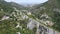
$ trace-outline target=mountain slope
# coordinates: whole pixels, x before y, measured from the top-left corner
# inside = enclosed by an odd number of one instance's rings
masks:
[[[31,8],[32,12],[31,10],[32,14],[36,15],[34,16],[40,19],[42,19],[40,17],[42,16],[40,15],[46,14],[50,17],[52,18],[48,20],[50,20],[54,22],[54,25],[52,27],[57,30],[60,31],[60,26],[59,28],[60,24],[60,3],[59,5],[60,0],[48,0],[47,2],[40,4],[36,5],[38,6],[33,6],[32,10]]]
[[[47,34],[51,34],[52,31],[52,34],[55,33],[55,34],[60,33],[55,30],[57,30],[60,31],[60,27],[59,26],[60,26],[60,21],[59,20],[60,20],[60,11],[59,11],[59,5],[57,0],[50,0],[42,4],[39,4],[39,5],[34,5],[33,7],[25,7],[13,2],[7,2],[3,0],[4,1],[0,0],[0,9],[2,10],[0,11],[0,34],[37,34],[37,33],[43,33],[43,34],[46,34],[47,33]],[[54,3],[52,3],[53,1]],[[51,28],[53,28],[51,29]],[[55,3],[56,3],[56,4]],[[30,11],[30,12],[29,12]],[[54,30],[53,30],[54,29]]]
[[[26,27],[28,20],[29,19],[25,19],[26,15],[22,12],[25,10],[27,10],[22,6],[21,6],[17,4],[16,6],[16,3],[10,3],[3,0],[4,1],[0,0],[0,34],[15,34],[19,33],[24,34],[34,34],[34,31],[30,30]],[[17,8],[21,9],[20,10],[16,9]],[[22,26],[22,30],[21,28]],[[15,5],[12,5],[13,4]],[[13,9],[13,7],[14,7],[14,8]],[[21,7],[22,7],[23,8],[21,8]],[[20,14],[20,12],[21,12],[21,13]],[[27,16],[27,18],[28,18],[28,17]],[[19,23],[19,24],[18,25],[18,23]]]

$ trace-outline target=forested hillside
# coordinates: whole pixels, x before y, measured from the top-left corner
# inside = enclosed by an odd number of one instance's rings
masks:
[[[31,6],[26,7],[21,5],[14,2],[7,2],[3,0],[0,0],[0,34],[51,34],[55,33],[55,34],[59,33],[60,34],[59,31],[60,33],[60,26],[59,28],[60,24],[60,3],[59,5],[60,1],[60,0],[48,0],[47,2],[39,4],[34,4],[34,5],[30,7]],[[52,32],[54,33],[51,33]]]
[[[60,1],[60,0],[50,0],[44,3],[40,4],[39,4],[35,6],[34,5],[32,9],[31,10],[31,11],[35,16],[36,17],[40,19],[42,18],[40,18],[42,14],[47,14],[50,18],[51,16],[51,21],[55,22],[54,23],[54,25],[52,27],[57,30],[60,31],[60,26],[59,28],[60,24],[60,3],[59,5]]]

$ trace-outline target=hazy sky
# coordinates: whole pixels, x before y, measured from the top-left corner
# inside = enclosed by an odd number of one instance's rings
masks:
[[[28,4],[37,4],[42,3],[47,1],[49,0],[6,0],[4,1],[11,2],[11,1],[21,4],[23,3]]]

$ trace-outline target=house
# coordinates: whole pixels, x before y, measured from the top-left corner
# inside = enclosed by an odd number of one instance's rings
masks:
[[[3,16],[1,20],[6,20],[10,18],[9,16]]]

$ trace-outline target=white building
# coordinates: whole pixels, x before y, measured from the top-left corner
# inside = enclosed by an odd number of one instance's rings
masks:
[[[3,16],[1,20],[6,20],[10,18],[9,16]]]
[[[31,15],[31,12],[28,12],[27,15]]]
[[[19,32],[17,32],[17,34],[22,34]]]
[[[16,27],[17,28],[21,28],[22,30],[22,26],[20,26],[19,22]]]
[[[42,14],[40,18],[44,17],[47,18],[51,18],[46,14]]]

